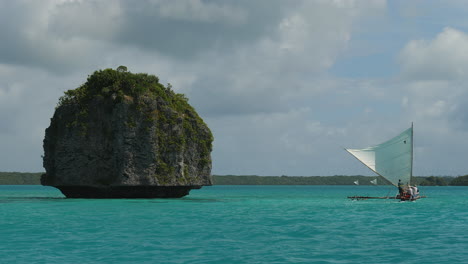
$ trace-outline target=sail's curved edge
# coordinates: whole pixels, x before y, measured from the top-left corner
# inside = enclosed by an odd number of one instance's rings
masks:
[[[384,177],[378,173],[374,168],[376,166],[370,166],[363,161],[356,155],[355,156],[354,151],[359,151],[359,149],[347,149],[345,148],[346,151],[352,155],[358,160],[371,170],[378,175],[382,177]],[[398,186],[396,185],[391,182],[393,185]]]
[[[394,185],[397,186],[400,179],[404,184],[410,184],[412,174],[413,128],[411,127],[395,137],[378,145],[362,149],[344,149],[347,151],[373,171],[387,180]]]

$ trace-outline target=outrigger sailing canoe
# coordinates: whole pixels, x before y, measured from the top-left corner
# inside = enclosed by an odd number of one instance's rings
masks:
[[[412,183],[413,157],[413,125],[408,129],[397,136],[385,142],[375,146],[362,149],[344,149],[377,174],[384,178],[401,191],[395,196],[380,197],[358,196],[351,196],[347,198],[358,200],[365,199],[399,199],[403,201],[410,201],[425,197],[419,195],[411,185]]]

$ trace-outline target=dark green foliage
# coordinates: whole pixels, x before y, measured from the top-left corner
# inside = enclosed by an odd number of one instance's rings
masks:
[[[125,66],[121,66],[116,70],[108,69],[96,71],[88,77],[86,82],[76,89],[66,91],[64,96],[60,98],[57,107],[69,104],[78,104],[83,109],[77,115],[75,122],[69,125],[82,125],[82,124],[88,110],[87,106],[90,101],[96,99],[112,99],[114,103],[119,103],[123,101],[132,102],[136,104],[137,109],[143,109],[145,106],[142,98],[159,98],[165,102],[169,108],[173,109],[181,115],[187,115],[191,118],[195,118],[199,122],[203,122],[194,109],[188,103],[188,99],[185,95],[176,93],[172,89],[172,85],[168,84],[167,88],[160,84],[158,77],[144,73],[134,73],[128,72]],[[156,113],[148,113],[147,121],[152,121],[156,118],[171,120],[174,116],[169,116],[159,115],[157,111]]]
[[[379,185],[386,185],[381,177],[358,176],[311,176],[307,177],[289,176],[266,176],[246,175],[242,176],[232,175],[213,175],[214,185],[353,185],[355,180],[359,180],[360,185],[371,185],[370,181],[377,178]],[[19,185],[24,184],[31,185],[40,184],[40,176],[44,173],[29,173],[7,172],[0,172],[0,184]],[[416,185],[427,185],[422,183],[427,180],[433,186],[435,186],[431,183],[437,183],[443,184],[449,182],[449,185],[458,186],[468,186],[468,175],[455,178],[451,177],[437,177],[433,176],[427,177],[414,177]],[[160,169],[167,173],[170,169],[165,163]],[[166,175],[164,172],[160,175]]]
[[[127,67],[122,65],[118,67],[117,70],[119,72],[127,72]]]
[[[215,185],[354,185],[354,181],[359,180],[359,185],[371,185],[370,181],[377,178],[379,186],[386,184],[384,179],[380,177],[356,176],[344,176],[340,175],[330,176],[309,176],[305,177],[295,176],[259,176],[253,175],[241,176],[229,175],[223,176],[213,175],[213,180]]]
[[[88,76],[87,82],[76,89],[66,91],[64,96],[60,98],[58,106],[70,103],[79,103],[80,105],[84,104],[97,97],[107,98],[112,97],[119,101],[123,100],[124,96],[129,96],[133,98],[138,98],[142,96],[160,96],[165,99],[169,99],[169,95],[173,95],[175,98],[175,93],[164,87],[156,76],[143,73],[131,73],[122,68],[119,70],[107,69],[94,72],[92,75]]]
[[[0,185],[36,185],[40,184],[40,178],[43,173],[31,173],[9,172],[0,172]]]
[[[450,185],[455,186],[468,186],[468,175],[464,175],[466,176],[460,176],[451,181]]]
[[[68,104],[78,104],[84,108],[92,100],[98,98],[111,98],[117,103],[125,99],[134,100],[138,104],[144,104],[139,98],[146,97],[155,98],[159,97],[169,104],[167,105],[180,113],[188,113],[193,117],[200,119],[196,112],[188,103],[188,99],[185,95],[176,93],[172,90],[172,86],[169,83],[167,88],[160,84],[158,77],[144,73],[133,73],[121,70],[106,69],[97,71],[90,75],[85,83],[76,89],[66,91],[64,96],[59,99],[58,107]]]
[[[290,176],[259,176],[253,175],[241,176],[229,175],[223,176],[213,175],[213,180],[215,185],[354,185],[354,181],[359,180],[359,185],[373,185],[369,182],[377,178],[378,185],[390,185],[381,177],[357,176],[343,176],[339,175],[331,176],[310,176],[306,177]],[[414,184],[421,185],[444,186],[453,179],[450,177],[436,177],[433,176],[429,177],[413,177]]]
[[[448,184],[448,183],[444,177],[441,177],[432,176],[428,177],[424,177],[421,181],[420,180],[417,184],[424,186],[447,186]]]

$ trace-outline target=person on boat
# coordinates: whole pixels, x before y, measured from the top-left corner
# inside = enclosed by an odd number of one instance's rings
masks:
[[[407,198],[413,199],[413,195],[414,195],[412,186],[408,186],[407,190],[407,194],[410,194],[408,195],[409,197]]]
[[[415,184],[414,186],[410,187],[412,192],[411,200],[412,199],[414,199],[419,196],[419,190]]]
[[[400,197],[403,197],[404,196],[403,183],[402,184],[401,179],[399,179],[398,184],[398,188]]]

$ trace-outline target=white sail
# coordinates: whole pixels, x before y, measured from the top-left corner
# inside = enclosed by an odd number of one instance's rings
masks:
[[[377,179],[373,179],[375,180],[372,180],[369,182],[375,185],[377,185]]]
[[[399,135],[381,144],[375,146],[362,149],[345,149],[372,170],[386,179],[396,186],[397,186],[399,179],[405,184],[410,184],[412,175],[413,143],[413,128],[411,127],[403,132]]]
[[[355,185],[359,185],[359,180],[357,180],[355,181],[354,182]]]

